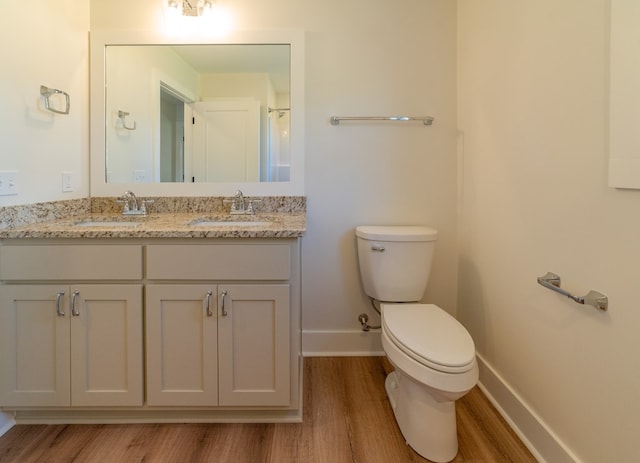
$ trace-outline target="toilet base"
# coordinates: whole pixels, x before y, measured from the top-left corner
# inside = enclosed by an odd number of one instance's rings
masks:
[[[458,451],[458,445],[455,408],[455,401],[444,399],[439,401],[434,393],[438,393],[427,386],[416,382],[401,372],[395,371],[388,375],[385,381],[385,388],[400,429],[406,441],[418,454],[431,461],[441,463],[448,462],[454,459]]]

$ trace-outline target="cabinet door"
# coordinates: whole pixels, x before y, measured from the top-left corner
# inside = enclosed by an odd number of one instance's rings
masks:
[[[45,285],[0,285],[0,406],[68,406],[70,402],[69,322],[68,299],[68,290],[67,286]]]
[[[222,285],[218,287],[220,307],[218,325],[219,349],[219,397],[220,405],[236,406],[285,406],[290,404],[290,376],[289,285]]]
[[[131,406],[143,404],[143,388],[142,293],[142,285],[104,285],[75,285],[70,288],[70,307],[68,311],[71,318],[71,404],[77,406]]]
[[[217,358],[217,333],[216,286],[206,285],[147,285],[146,290],[147,401],[148,405],[214,406],[218,404]]]

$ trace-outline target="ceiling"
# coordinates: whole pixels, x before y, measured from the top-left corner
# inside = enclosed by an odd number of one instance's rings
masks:
[[[268,73],[277,93],[289,93],[290,55],[290,46],[286,44],[220,44],[212,45],[177,45],[172,47],[182,59],[199,73]]]

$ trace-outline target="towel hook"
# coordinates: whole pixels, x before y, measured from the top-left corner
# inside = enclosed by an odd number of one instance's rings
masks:
[[[118,114],[118,118],[121,119],[123,128],[127,130],[136,130],[137,125],[135,120],[133,123],[133,126],[127,126],[126,120],[126,116],[130,115],[130,113],[125,111],[119,110],[117,114]]]

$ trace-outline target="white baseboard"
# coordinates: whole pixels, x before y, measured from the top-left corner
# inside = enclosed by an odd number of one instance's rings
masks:
[[[344,331],[311,331],[307,330],[302,332],[302,345],[303,355],[307,357],[332,356],[336,357],[341,356],[379,356],[384,355],[379,330],[375,331],[363,332],[362,330]]]
[[[7,413],[0,412],[0,436],[4,435],[10,429],[15,425],[15,421],[14,416]]]
[[[480,372],[479,387],[485,394],[529,450],[540,463],[579,463],[578,459],[572,453],[537,415],[493,368],[483,359],[481,355],[477,355]]]

